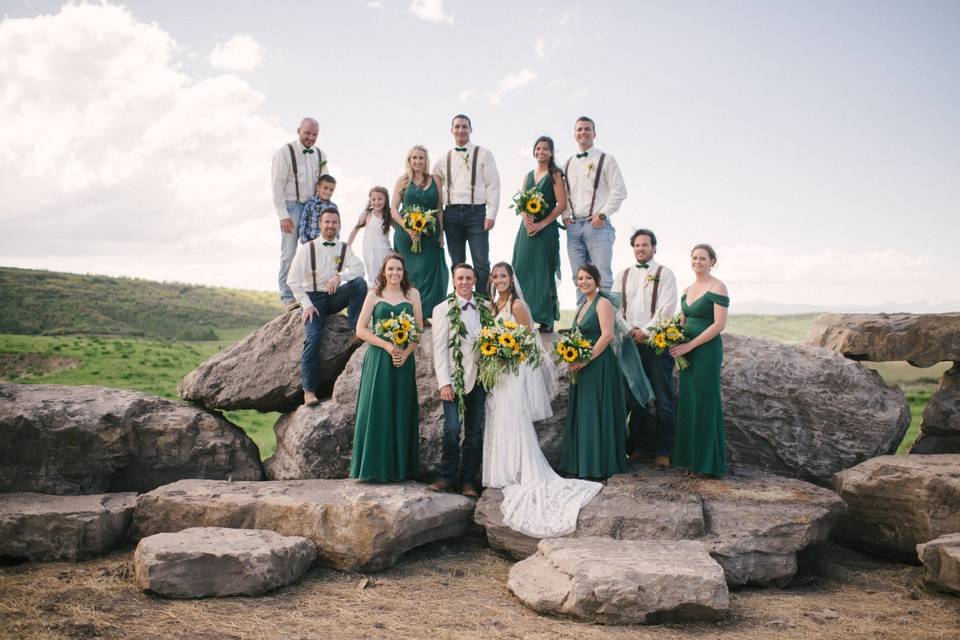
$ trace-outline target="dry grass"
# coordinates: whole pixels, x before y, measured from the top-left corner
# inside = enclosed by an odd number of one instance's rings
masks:
[[[0,637],[24,640],[83,638],[302,640],[364,638],[378,639],[421,638],[458,640],[504,638],[529,640],[580,639],[676,639],[801,640],[902,639],[960,639],[960,599],[927,591],[921,585],[919,568],[876,560],[830,544],[818,558],[807,560],[797,581],[788,589],[747,589],[731,594],[731,614],[718,624],[608,627],[537,615],[518,602],[505,588],[510,562],[492,553],[476,535],[447,543],[434,543],[410,554],[394,569],[370,576],[315,568],[295,586],[258,598],[232,598],[189,601],[167,600],[140,592],[131,581],[129,551],[86,563],[25,565],[0,569]]]

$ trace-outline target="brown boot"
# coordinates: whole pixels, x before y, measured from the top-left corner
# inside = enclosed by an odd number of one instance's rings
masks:
[[[318,405],[320,401],[314,392],[310,391],[304,391],[304,405],[309,406],[314,406]]]
[[[445,492],[449,489],[449,485],[444,479],[439,479],[427,486],[429,489],[436,492]]]
[[[477,490],[473,485],[469,484],[464,484],[462,494],[466,497],[475,499],[479,497],[479,494]]]
[[[670,466],[670,458],[667,456],[659,455],[655,457],[654,463],[655,467],[659,469],[668,469]]]

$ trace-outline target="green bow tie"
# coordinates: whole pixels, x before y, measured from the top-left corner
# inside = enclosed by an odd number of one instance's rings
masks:
[[[637,262],[636,267],[639,269],[645,269],[649,268],[647,262]]]
[[[457,152],[466,152],[468,148],[464,147],[456,147],[453,149]]]
[[[584,152],[576,154],[576,158],[579,159],[584,158],[588,156],[589,152]]]
[[[331,247],[336,245],[336,242],[330,241],[325,241],[321,244],[323,244],[323,246],[331,246]]]
[[[302,153],[307,154],[312,154],[314,153],[314,149],[312,148],[308,149],[304,149]]]

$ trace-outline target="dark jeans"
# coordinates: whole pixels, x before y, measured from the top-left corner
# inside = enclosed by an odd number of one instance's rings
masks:
[[[304,325],[304,342],[301,363],[302,384],[305,391],[316,392],[319,384],[316,370],[320,359],[320,350],[323,324],[325,317],[339,312],[345,308],[348,308],[348,326],[355,331],[358,318],[367,290],[367,285],[362,277],[341,284],[333,295],[320,292],[306,292],[319,313]]]
[[[484,230],[486,206],[482,204],[474,205],[457,205],[447,205],[444,211],[444,228],[447,245],[452,264],[462,263],[466,262],[466,244],[470,243],[471,263],[477,272],[477,283],[476,290],[484,296],[488,295],[487,284],[490,271],[489,252],[489,232]]]
[[[671,456],[676,427],[676,399],[672,382],[674,366],[674,359],[667,350],[657,357],[654,349],[646,345],[633,344],[639,351],[643,368],[650,382],[655,398],[654,409],[652,415],[646,408],[639,406],[628,389],[626,393],[628,409],[630,411],[627,450],[628,454],[636,452],[643,456]]]
[[[465,425],[462,450],[462,483],[479,487],[478,476],[482,460],[483,436],[483,428],[486,392],[482,385],[476,383],[473,389],[465,397],[466,412],[464,417]],[[456,399],[452,402],[443,401],[444,425],[442,452],[439,474],[442,479],[451,484],[457,483],[461,454],[460,438],[461,426]]]

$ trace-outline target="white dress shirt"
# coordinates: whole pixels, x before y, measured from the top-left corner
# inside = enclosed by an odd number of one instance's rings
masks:
[[[477,356],[473,347],[481,329],[480,312],[477,308],[462,309],[467,300],[455,295],[452,303],[445,299],[434,307],[432,314],[432,340],[434,369],[439,389],[452,384],[455,367],[453,357],[449,349],[449,343],[453,332],[448,315],[452,304],[458,304],[461,310],[460,315],[468,333],[461,341],[461,352],[464,371],[464,392],[469,394],[475,385],[477,370]],[[475,305],[480,303],[474,296],[470,301]]]
[[[320,237],[298,246],[290,267],[287,283],[297,300],[304,309],[314,306],[306,292],[326,292],[326,283],[337,271],[337,261],[340,255],[342,242],[334,239],[334,246],[324,246],[325,238]],[[358,277],[364,277],[364,265],[348,245],[344,258],[344,264],[339,274],[341,285]],[[316,289],[314,289],[314,277],[311,269],[310,250],[311,245],[315,247],[316,263]]]
[[[649,335],[658,314],[664,317],[671,317],[675,315],[678,301],[675,275],[669,268],[663,267],[660,277],[660,286],[658,292],[657,309],[651,309],[654,284],[653,279],[660,265],[652,259],[645,270],[632,265],[615,277],[612,293],[619,295],[622,290],[623,277],[626,277],[626,318],[620,308],[616,312],[616,322],[625,333],[634,328],[639,328]]]
[[[442,197],[445,205],[456,204],[471,204],[471,184],[473,156],[476,145],[467,142],[466,152],[451,151],[450,166],[452,175],[447,177],[447,153],[442,154],[434,165],[433,174],[441,177],[444,185]],[[492,154],[486,147],[480,147],[477,157],[478,164],[473,194],[473,204],[486,204],[485,218],[495,220],[498,211],[500,195],[500,177]]]
[[[468,301],[456,294],[455,298],[461,309],[461,317],[467,330],[468,337],[475,338],[480,333],[481,324],[480,315],[477,306],[479,303],[477,299],[473,297]],[[468,309],[464,309],[464,305],[468,303],[474,305]]]
[[[593,146],[582,159],[574,156],[563,166],[568,167],[567,176],[570,191],[568,195],[573,214],[578,218],[588,218],[594,213],[601,213],[609,217],[618,212],[627,195],[624,179],[615,158],[610,154],[606,154],[603,163],[600,182],[597,188],[593,211],[590,211],[590,204],[594,194],[593,188],[600,157],[603,152]],[[570,216],[569,209],[565,216]]]
[[[274,155],[271,168],[273,202],[278,216],[281,220],[290,218],[286,208],[286,201],[298,201],[296,184],[292,167],[289,148],[284,144]],[[312,147],[314,152],[310,154],[304,154],[305,147],[297,140],[292,143],[297,161],[299,189],[299,202],[303,203],[315,194],[317,181],[321,175],[328,174],[325,163],[327,158],[319,148]]]

